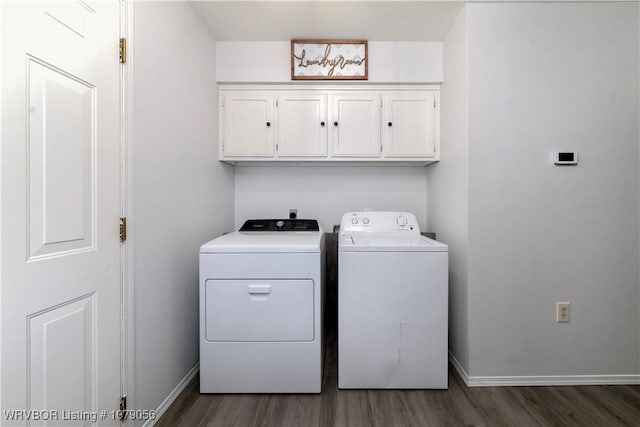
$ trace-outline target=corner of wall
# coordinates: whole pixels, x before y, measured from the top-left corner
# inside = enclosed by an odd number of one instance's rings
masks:
[[[467,27],[467,5],[462,5],[443,43],[443,58],[444,80],[441,89],[442,102],[441,119],[441,160],[436,164],[429,166],[427,174],[428,212],[428,228],[437,233],[437,239],[449,244],[449,302],[450,358],[458,370],[469,371],[468,318],[468,248],[469,244],[468,217],[468,54]]]
[[[198,311],[198,252],[201,244],[233,228],[234,168],[218,161],[217,154],[218,123],[217,86],[215,72],[215,41],[202,19],[187,2],[134,2],[135,66],[133,79],[135,99],[134,150],[135,229],[133,314],[135,318],[134,406],[139,409],[161,409],[167,405],[167,397],[174,395],[193,373],[199,359]],[[157,30],[171,27],[171,32]],[[162,330],[162,340],[156,339]]]

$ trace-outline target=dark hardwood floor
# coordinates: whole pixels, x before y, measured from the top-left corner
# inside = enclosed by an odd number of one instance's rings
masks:
[[[320,395],[270,394],[200,394],[198,377],[193,381],[155,425],[176,427],[207,426],[378,426],[382,427],[403,426],[493,426],[640,426],[640,386],[493,387],[487,388],[467,388],[454,371],[449,369],[449,390],[338,390],[337,382],[336,342],[333,334],[327,342],[323,391]]]

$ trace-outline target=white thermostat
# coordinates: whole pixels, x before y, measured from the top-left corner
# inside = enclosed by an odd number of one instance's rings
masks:
[[[554,151],[554,164],[559,165],[577,165],[578,161],[578,156],[576,151]]]

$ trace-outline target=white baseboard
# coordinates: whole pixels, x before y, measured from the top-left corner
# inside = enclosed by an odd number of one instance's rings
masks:
[[[454,368],[465,384],[465,385],[469,386],[469,377],[467,373],[452,353],[450,350],[448,353],[449,357],[449,361]]]
[[[458,374],[468,387],[485,387],[508,386],[568,386],[591,385],[640,385],[640,375],[636,374],[620,375],[558,375],[536,376],[469,376],[462,366],[451,352],[449,352],[449,361],[456,370]]]
[[[573,386],[596,385],[640,385],[640,375],[551,375],[547,376],[470,376],[466,382],[469,387],[485,387],[508,386]]]
[[[171,405],[199,372],[199,368],[200,362],[198,362],[186,375],[163,401],[156,410],[156,417],[152,420],[148,420],[144,423],[142,427],[153,427]]]

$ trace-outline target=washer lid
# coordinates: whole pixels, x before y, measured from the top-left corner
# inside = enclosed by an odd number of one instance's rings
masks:
[[[222,236],[210,241],[201,246],[200,253],[287,253],[291,252],[308,253],[319,253],[321,249],[323,235],[322,231],[312,232],[261,232],[257,231],[245,232],[236,231]]]
[[[398,237],[380,236],[340,235],[339,250],[346,252],[360,252],[367,251],[371,252],[392,251],[417,252],[448,252],[448,247],[447,245],[421,235],[417,236]]]

